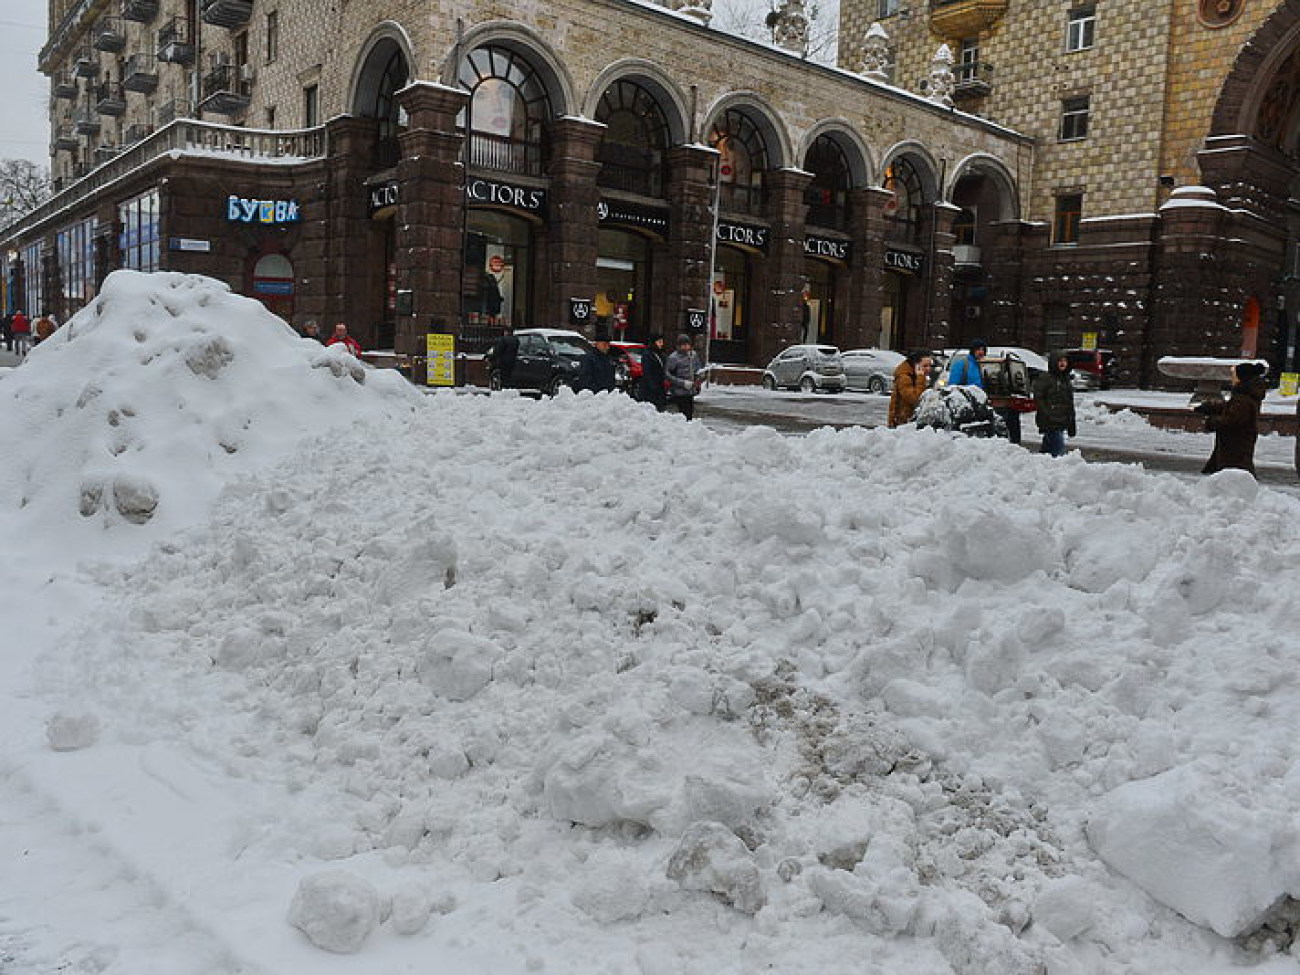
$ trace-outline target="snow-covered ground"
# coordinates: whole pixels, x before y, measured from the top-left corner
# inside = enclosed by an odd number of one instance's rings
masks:
[[[998,975],[1300,973],[1292,948],[1300,886],[1297,760],[1300,502],[1231,471],[1196,481],[923,431],[855,428],[788,438],[765,426],[722,433],[614,396],[425,395],[296,336],[256,305],[202,278],[117,272],[98,300],[0,381],[0,583],[6,596],[0,685],[0,969],[5,975],[299,973]]]

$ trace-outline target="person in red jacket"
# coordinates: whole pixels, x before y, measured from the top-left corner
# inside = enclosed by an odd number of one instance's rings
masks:
[[[332,345],[340,343],[344,344],[348,351],[355,356],[359,356],[362,350],[358,342],[349,335],[346,324],[340,322],[335,325],[333,333],[325,345]]]
[[[31,331],[30,321],[22,310],[17,310],[13,317],[10,329],[13,339],[13,350],[18,356],[20,360],[25,357],[30,347]]]

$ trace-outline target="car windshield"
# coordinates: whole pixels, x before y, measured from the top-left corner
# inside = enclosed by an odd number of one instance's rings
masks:
[[[548,337],[548,341],[556,353],[567,356],[582,356],[593,348],[582,336],[553,335]]]
[[[815,348],[815,352],[821,357],[834,357],[840,355],[838,347],[828,346],[819,346]]]

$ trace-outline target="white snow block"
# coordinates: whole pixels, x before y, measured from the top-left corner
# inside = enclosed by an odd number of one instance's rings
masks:
[[[322,949],[338,953],[354,953],[360,950],[365,940],[379,923],[381,900],[377,891],[368,881],[343,871],[326,871],[302,879],[290,907],[289,922],[304,933],[313,944]]]
[[[88,747],[98,741],[100,726],[98,718],[91,714],[69,714],[60,712],[51,716],[46,723],[46,736],[51,748],[56,751],[72,751]]]
[[[711,892],[744,914],[755,914],[765,905],[765,897],[758,869],[748,848],[731,830],[718,822],[697,822],[688,827],[668,862],[667,876],[678,882],[683,889]]]
[[[1249,797],[1229,794],[1222,785],[1192,766],[1182,766],[1143,780],[1127,783],[1101,799],[1090,815],[1085,833],[1094,849],[1110,867],[1135,883],[1156,901],[1227,939],[1252,930],[1279,899],[1289,892],[1289,878],[1294,874],[1292,850],[1279,848],[1283,841],[1265,814],[1245,807]]]

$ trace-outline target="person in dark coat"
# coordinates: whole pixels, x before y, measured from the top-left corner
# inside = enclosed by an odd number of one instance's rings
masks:
[[[610,352],[610,340],[607,328],[598,325],[593,341],[594,348],[585,353],[580,362],[578,375],[574,383],[575,391],[589,390],[593,392],[613,392],[616,388],[616,363]]]
[[[519,348],[519,338],[508,330],[497,339],[486,354],[489,371],[489,381],[495,375],[499,388],[510,388]]]
[[[1267,389],[1264,366],[1254,362],[1244,362],[1234,367],[1235,382],[1228,401],[1214,400],[1199,404],[1195,409],[1207,415],[1208,427],[1215,432],[1215,446],[1201,473],[1211,474],[1227,468],[1239,468],[1255,474],[1253,458],[1258,432],[1258,417]]]
[[[642,401],[652,403],[659,412],[665,411],[667,403],[666,360],[665,340],[662,335],[656,334],[649,337],[641,362],[643,372],[640,381],[640,397]]]
[[[1036,408],[1036,423],[1042,438],[1040,451],[1058,458],[1066,452],[1066,436],[1073,438],[1076,434],[1076,421],[1073,389],[1071,384],[1069,359],[1064,353],[1056,352],[1050,356],[1048,370],[1037,377],[1032,385]]]

